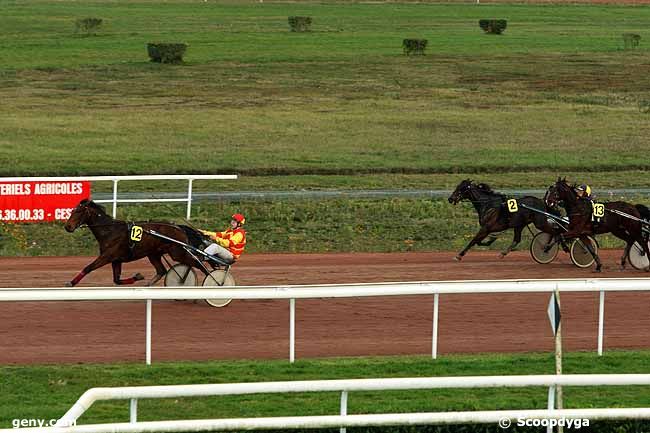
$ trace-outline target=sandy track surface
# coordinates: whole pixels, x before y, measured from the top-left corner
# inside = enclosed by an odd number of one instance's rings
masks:
[[[535,264],[526,252],[516,252],[501,261],[495,252],[470,252],[462,263],[453,262],[453,252],[384,254],[248,254],[233,268],[238,285],[255,285],[477,279],[615,277],[644,277],[647,273],[628,269],[621,272],[616,264],[621,251],[601,251],[605,268],[602,274],[575,268],[564,253],[550,265]],[[144,360],[145,320],[145,302],[28,302],[0,304],[0,364],[58,363],[136,361]],[[413,354],[431,353],[432,296],[393,297],[297,301],[296,358],[317,357]],[[176,301],[155,301],[153,309],[153,361],[260,358],[275,359],[288,358],[289,314],[288,301],[233,301],[227,308],[215,309],[202,302]],[[548,294],[482,294],[478,295],[440,295],[439,354],[488,352],[553,351],[553,340],[546,314]],[[608,293],[605,308],[605,348],[647,348],[650,331],[650,293]],[[87,257],[0,258],[0,287],[60,287],[93,258]],[[566,294],[562,296],[565,350],[595,350],[597,343],[598,294]],[[80,286],[103,286],[113,284],[109,266],[85,277]],[[125,265],[124,277],[138,271],[150,277],[154,269],[145,261]]]

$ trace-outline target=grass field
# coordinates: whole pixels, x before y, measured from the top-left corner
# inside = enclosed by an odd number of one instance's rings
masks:
[[[389,377],[411,377],[525,374],[554,374],[553,354],[519,354],[515,355],[446,355],[435,361],[427,357],[389,357],[356,359],[348,358],[297,361],[293,366],[286,361],[236,361],[222,362],[137,364],[12,367],[0,367],[0,372],[5,378],[0,396],[0,428],[8,428],[14,418],[58,419],[88,388],[96,386],[123,386],[331,379]],[[340,394],[336,393],[308,393],[285,396],[273,394],[223,397],[141,400],[138,404],[138,420],[309,415],[338,414]],[[365,413],[464,410],[484,410],[546,408],[547,389],[534,387],[503,389],[447,389],[423,391],[360,392],[349,395],[349,414]],[[650,388],[627,387],[572,387],[564,389],[566,408],[614,407],[645,407],[650,397]],[[600,357],[593,353],[571,353],[565,355],[564,373],[645,373],[650,356],[649,352],[621,352],[611,351]],[[128,421],[128,401],[98,402],[80,419],[80,423],[124,422]]]
[[[2,134],[0,138],[0,175],[171,173],[236,173],[256,176],[265,174],[454,173],[554,172],[632,171],[647,168],[648,112],[650,73],[647,48],[623,51],[621,32],[637,32],[645,41],[650,7],[439,4],[363,4],[178,2],[5,2],[0,23],[3,53],[0,75]],[[182,67],[148,63],[145,43],[159,40],[188,42],[186,62]],[[74,34],[74,20],[89,15],[106,20],[97,36],[83,37]],[[428,55],[406,57],[401,52],[401,40],[407,36],[429,39]],[[476,20],[486,17],[508,18],[507,32],[500,36],[482,34]],[[313,31],[302,35],[288,32],[288,15],[313,16]]]

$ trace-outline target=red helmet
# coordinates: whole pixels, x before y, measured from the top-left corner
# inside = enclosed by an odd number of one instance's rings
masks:
[[[245,218],[243,214],[237,213],[232,215],[232,219],[236,221],[241,225],[245,224]]]

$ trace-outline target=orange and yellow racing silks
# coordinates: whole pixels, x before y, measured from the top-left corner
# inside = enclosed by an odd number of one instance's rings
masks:
[[[235,259],[238,259],[245,249],[246,239],[246,231],[240,227],[234,230],[230,229],[220,232],[201,231],[216,241],[218,244],[227,249],[232,253]]]

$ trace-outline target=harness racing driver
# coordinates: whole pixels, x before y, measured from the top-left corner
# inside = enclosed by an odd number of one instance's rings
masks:
[[[235,213],[232,217],[229,228],[224,231],[218,232],[214,232],[199,230],[215,242],[211,244],[203,251],[211,255],[215,255],[229,263],[232,263],[240,257],[244,250],[246,242],[246,232],[243,226],[245,223],[245,216],[239,213]]]

